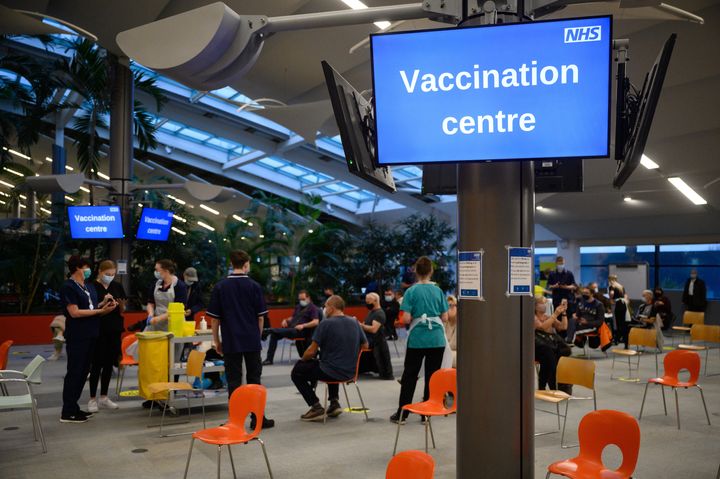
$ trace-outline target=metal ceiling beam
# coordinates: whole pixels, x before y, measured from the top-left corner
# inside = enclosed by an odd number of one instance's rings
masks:
[[[254,150],[254,151],[228,161],[222,166],[223,170],[226,170],[239,167],[246,164],[255,162],[268,156],[266,152],[259,150]]]
[[[337,179],[333,179],[312,184],[302,187],[302,191],[304,192],[313,189],[328,185],[340,183],[342,181]]]

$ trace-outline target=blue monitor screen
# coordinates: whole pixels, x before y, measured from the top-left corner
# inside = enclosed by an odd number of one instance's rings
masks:
[[[136,238],[144,240],[166,241],[168,237],[172,225],[172,221],[174,213],[171,211],[149,208],[143,208],[137,232]]]
[[[609,156],[609,147],[612,23],[611,16],[589,18],[371,35],[371,42],[378,164],[382,165],[553,158],[588,158]]]
[[[71,235],[72,239],[115,239],[123,237],[123,232],[121,215],[119,206],[71,206],[67,208]]]

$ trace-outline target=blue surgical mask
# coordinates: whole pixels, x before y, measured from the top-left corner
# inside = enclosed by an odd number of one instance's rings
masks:
[[[83,269],[83,276],[85,280],[89,279],[91,275],[91,271],[88,267],[87,269]]]
[[[303,300],[299,301],[300,306],[302,307],[306,307],[309,303],[310,302],[306,300]]]
[[[162,276],[160,272],[156,270],[155,272],[154,270],[154,277],[158,280],[162,279]]]
[[[102,282],[107,285],[108,284],[109,284],[113,281],[115,276],[113,275],[109,275],[106,274],[102,275]]]

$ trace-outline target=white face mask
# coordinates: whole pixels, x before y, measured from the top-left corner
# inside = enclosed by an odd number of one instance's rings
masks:
[[[323,315],[325,318],[329,317],[329,312],[327,308],[324,308],[323,311]]]
[[[155,272],[154,270],[154,277],[158,280],[162,279],[162,276],[160,272],[156,270]]]
[[[388,295],[387,294],[384,298],[386,302],[390,302],[394,299],[393,296]]]
[[[185,283],[189,286],[193,286],[191,285],[195,284],[195,281],[190,280],[186,280]]]
[[[557,270],[559,271],[563,271],[565,269],[565,265],[563,264],[558,264],[557,266]]]
[[[309,303],[309,301],[305,300],[301,300],[300,299],[299,304],[302,307],[306,307]]]
[[[114,275],[109,275],[106,274],[102,275],[102,282],[107,285],[108,284],[109,284],[113,281],[115,277]]]

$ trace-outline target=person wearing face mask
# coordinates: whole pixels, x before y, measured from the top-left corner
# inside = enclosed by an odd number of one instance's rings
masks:
[[[78,256],[71,256],[67,262],[69,272],[68,279],[59,290],[66,323],[65,335],[67,359],[67,371],[64,379],[62,396],[63,402],[60,423],[85,423],[93,414],[80,410],[78,402],[84,388],[100,329],[101,316],[109,314],[118,306],[111,295],[106,294],[100,302],[95,288],[87,282],[91,274],[91,265],[88,259]]]
[[[556,374],[557,364],[561,356],[570,356],[571,350],[557,333],[568,329],[568,321],[566,313],[567,303],[563,301],[549,316],[544,302],[536,298],[535,305],[534,325],[535,331],[535,359],[540,365],[538,376],[538,389],[543,390],[548,389],[557,390],[559,386],[556,381]]]
[[[230,252],[230,259],[233,269],[232,273],[217,283],[212,290],[210,302],[206,314],[210,317],[214,344],[216,352],[223,356],[228,386],[228,398],[242,383],[243,371],[242,367],[244,361],[247,377],[247,384],[261,384],[262,366],[261,352],[262,348],[261,339],[264,317],[268,313],[262,287],[248,276],[251,264],[250,257],[247,252],[240,250]],[[263,428],[272,428],[275,424],[274,420],[263,417],[262,422]],[[251,429],[255,430],[257,418],[251,414]]]
[[[590,289],[586,287],[581,288],[582,297],[582,301],[577,307],[576,311],[568,322],[566,341],[573,343],[579,347],[584,347],[585,337],[579,338],[577,336],[596,331],[600,328],[604,321],[604,308],[602,304],[592,296]]]
[[[660,287],[656,287],[654,290],[654,304],[656,312],[660,315],[663,323],[662,330],[667,330],[671,327],[675,317],[674,313],[672,311],[672,305],[670,299],[664,294],[664,290]]]
[[[262,339],[264,340],[269,336],[270,339],[266,359],[262,365],[272,365],[273,363],[278,341],[283,338],[304,338],[308,339],[312,334],[312,330],[317,327],[320,321],[318,308],[312,302],[310,296],[306,290],[301,290],[298,294],[298,302],[291,318],[282,319],[281,328],[271,328],[263,330]],[[307,347],[307,341],[294,341],[300,357]]]
[[[624,287],[618,280],[617,275],[608,275],[608,293],[613,311],[614,322],[613,335],[617,343],[624,343],[627,350],[627,338],[629,330],[629,324],[630,320],[628,312],[626,295]]]
[[[114,367],[121,353],[121,334],[124,329],[124,322],[122,314],[124,310],[126,301],[126,295],[122,286],[119,282],[114,281],[116,273],[116,264],[111,260],[105,260],[100,263],[98,270],[98,275],[93,285],[99,297],[111,296],[117,303],[117,307],[112,311],[101,318],[100,323],[100,332],[96,344],[91,367],[89,380],[90,394],[90,399],[88,403],[88,411],[92,413],[98,412],[99,408],[116,409],[120,407],[108,397],[109,386]],[[97,392],[98,382],[100,382],[100,398],[97,400]]]
[[[452,364],[455,369],[457,366],[457,299],[454,295],[447,296],[448,308],[448,321],[445,327],[446,338],[448,342],[453,358]]]
[[[547,289],[552,291],[552,300],[553,308],[557,308],[563,299],[567,300],[569,307],[569,313],[572,313],[574,309],[575,299],[574,293],[576,289],[575,280],[573,273],[565,269],[565,262],[562,256],[556,257],[556,270],[552,271],[548,276]]]
[[[366,317],[362,328],[365,333],[371,348],[379,377],[384,380],[394,380],[390,354],[384,329],[384,325],[386,321],[385,313],[380,305],[380,296],[376,293],[372,292],[367,294],[365,298],[366,306],[370,312]]]
[[[693,268],[690,273],[690,277],[686,280],[683,291],[682,302],[684,304],[687,311],[696,312],[704,312],[707,307],[707,289],[704,280],[698,277],[697,269]]]
[[[185,305],[187,302],[187,285],[175,275],[176,269],[175,265],[170,259],[160,259],[155,264],[154,276],[156,280],[149,292],[147,306],[147,331],[168,331],[168,307],[171,302],[177,302]]]
[[[183,278],[187,288],[187,300],[185,313],[186,319],[189,321],[194,320],[196,314],[206,308],[205,307],[202,297],[202,289],[199,283],[198,274],[196,268],[190,267],[183,272]]]
[[[384,294],[380,304],[385,314],[386,319],[385,326],[385,332],[386,336],[389,340],[396,341],[398,338],[397,331],[395,327],[395,324],[398,318],[400,309],[400,305],[396,298],[393,288],[387,287],[384,292]]]

